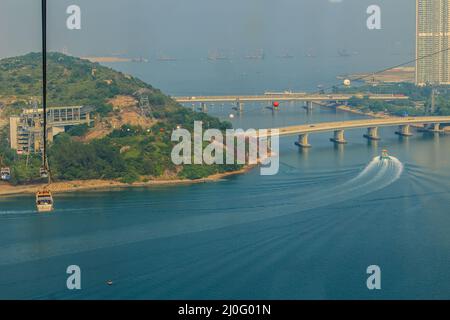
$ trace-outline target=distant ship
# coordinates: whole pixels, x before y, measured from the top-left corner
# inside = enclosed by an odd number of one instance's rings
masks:
[[[226,55],[222,53],[221,53],[217,50],[215,51],[209,52],[208,56],[208,60],[211,61],[228,60],[229,60],[229,57]]]
[[[339,49],[338,51],[338,55],[341,57],[350,57],[354,55],[358,55],[360,53],[356,51],[350,52],[346,49]]]
[[[148,59],[141,57],[137,58],[135,58],[131,59],[132,62],[139,63],[148,63],[149,61]]]
[[[339,56],[342,57],[349,57],[351,56],[351,52],[350,54],[346,49],[339,49],[338,52]]]
[[[278,58],[285,59],[291,59],[295,57],[291,54],[287,52],[284,53],[278,56]]]
[[[310,48],[310,50],[309,48],[305,54],[306,57],[311,58],[315,58],[317,57],[317,53],[313,50],[315,49]]]
[[[176,61],[177,59],[173,57],[171,57],[167,55],[161,54],[157,59],[157,61]]]
[[[245,59],[250,60],[264,60],[265,58],[265,54],[263,49],[262,49],[257,52],[252,54],[249,54],[245,56]]]

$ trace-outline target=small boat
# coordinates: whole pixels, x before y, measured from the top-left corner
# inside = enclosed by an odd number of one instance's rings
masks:
[[[51,192],[45,189],[41,190],[43,191],[38,191],[36,194],[36,205],[38,212],[49,212],[53,211],[53,203],[54,205],[53,198]]]
[[[391,157],[389,155],[387,150],[385,148],[384,151],[383,149],[380,157],[380,160],[391,160]]]
[[[279,56],[278,57],[282,59],[291,59],[295,58],[294,56],[288,53],[285,53]]]
[[[106,283],[107,285],[112,286],[113,285],[113,281],[112,280],[108,280]]]
[[[339,49],[338,51],[338,55],[341,57],[350,57],[352,54],[350,52],[349,53],[347,49]]]
[[[11,171],[9,167],[4,167],[0,169],[0,176],[1,180],[5,181],[9,181],[11,178]]]

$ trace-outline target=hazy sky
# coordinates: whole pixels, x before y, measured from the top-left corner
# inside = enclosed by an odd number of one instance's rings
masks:
[[[279,54],[284,52],[303,53],[310,48],[319,51],[343,48],[376,57],[379,50],[414,54],[415,2],[410,0],[187,0],[48,0],[49,10],[49,49],[59,51],[66,46],[70,53],[77,55],[104,55],[120,53],[132,56],[155,56],[161,52],[186,57],[205,56],[209,50],[219,49],[240,54],[264,48],[267,53]],[[4,57],[40,50],[40,0],[0,0],[0,56]],[[66,27],[66,8],[72,4],[78,4],[82,10],[82,30],[70,32]],[[371,3],[382,7],[382,30],[371,31],[366,28],[366,9]]]

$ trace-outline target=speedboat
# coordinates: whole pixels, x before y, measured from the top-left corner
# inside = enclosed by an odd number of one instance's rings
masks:
[[[385,148],[384,151],[383,149],[380,157],[380,160],[391,160],[391,157],[389,155],[387,150]]]
[[[53,198],[51,192],[45,189],[36,193],[36,205],[38,212],[49,212],[53,211]]]

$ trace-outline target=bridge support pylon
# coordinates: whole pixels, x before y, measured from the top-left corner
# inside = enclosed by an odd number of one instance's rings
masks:
[[[433,133],[442,133],[445,131],[441,129],[440,124],[441,123],[433,123],[435,124],[431,124],[428,130]]]
[[[306,132],[306,134],[300,134],[297,142],[295,142],[296,145],[302,148],[311,148],[311,145],[309,144],[308,137],[309,136]]]
[[[241,102],[237,102],[237,107],[240,113],[242,113],[244,110],[244,104]]]
[[[305,104],[304,109],[309,110],[307,111],[312,111],[313,107],[313,102],[311,101],[306,101]]]
[[[400,136],[406,137],[413,136],[413,134],[411,132],[411,126],[409,125],[401,125],[399,128],[400,130],[396,132],[395,133]]]
[[[431,125],[431,131],[434,132],[438,132],[438,133],[442,131],[440,128],[440,123],[435,123]]]
[[[336,144],[347,144],[347,140],[346,142],[344,135],[344,130],[336,130],[334,133],[334,138],[330,138],[330,141],[334,142]]]
[[[367,134],[366,134],[363,136],[369,140],[374,140],[376,141],[381,140],[381,139],[378,134],[378,127],[369,127],[368,130]]]
[[[418,129],[419,132],[430,133],[438,134],[439,133],[444,133],[446,132],[442,129],[441,128],[441,124],[439,123],[433,123],[435,124],[425,125],[424,124],[424,128],[422,128]]]

